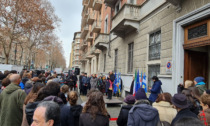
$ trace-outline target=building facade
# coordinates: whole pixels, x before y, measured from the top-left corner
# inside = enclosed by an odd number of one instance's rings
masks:
[[[81,38],[82,43],[80,48],[83,52],[81,54],[82,69],[81,70],[90,74],[97,73],[108,74],[109,71],[114,70],[122,73],[122,77],[124,88],[124,93],[130,91],[130,86],[134,72],[138,69],[147,75],[147,82],[148,88],[152,86],[151,76],[157,75],[162,82],[162,88],[164,92],[169,92],[173,94],[177,92],[177,85],[184,82],[186,80],[192,80],[197,76],[201,76],[205,77],[205,81],[209,86],[210,80],[210,66],[208,62],[210,59],[210,27],[210,0],[140,0],[83,0],[83,7],[81,31]],[[100,21],[98,29],[93,30],[99,21]],[[91,14],[95,15],[91,19]],[[91,39],[87,38],[92,35]]]

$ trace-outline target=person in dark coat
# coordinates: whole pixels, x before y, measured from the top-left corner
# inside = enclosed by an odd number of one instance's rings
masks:
[[[114,71],[111,71],[109,77],[110,75],[110,79],[113,84],[115,80],[115,76],[113,72]]]
[[[130,89],[130,94],[134,95],[133,94],[134,81],[134,75],[133,78]]]
[[[175,94],[172,99],[172,102],[175,107],[176,108],[178,112],[176,116],[173,120],[171,124],[171,126],[175,126],[175,124],[177,121],[186,117],[190,117],[198,119],[197,115],[190,111],[189,107],[188,109],[189,106],[187,102],[187,97],[183,94]]]
[[[90,81],[92,77],[89,75],[87,78],[87,85],[88,85],[87,89],[89,89],[90,91],[91,87]]]
[[[70,106],[70,110],[73,116],[74,121],[73,119],[74,125],[71,126],[79,126],[79,119],[80,115],[82,112],[83,107],[81,105],[77,105],[78,96],[77,93],[78,92],[72,91],[68,93],[68,99]]]
[[[145,93],[145,90],[142,88],[140,88],[136,93],[135,97],[136,101],[135,105],[132,108],[129,112],[128,119],[128,121],[127,126],[157,126],[157,125],[159,122],[159,115],[158,110],[150,105],[150,102],[149,102]]]
[[[77,75],[73,74],[73,85],[74,83],[73,87],[75,91],[76,89],[76,85],[78,80]]]
[[[103,94],[99,91],[95,91],[97,92],[92,92],[89,96],[88,100],[83,109],[83,111],[81,115],[80,116],[79,126],[109,126],[109,117],[110,117],[105,107],[105,103],[103,98]]]
[[[87,90],[88,86],[87,81],[87,74],[85,73],[82,79],[83,89],[83,95],[87,95]]]
[[[112,98],[113,87],[113,83],[111,82],[110,77],[107,77],[106,86],[108,94],[107,99],[111,100]]]
[[[80,94],[83,94],[83,88],[82,79],[84,75],[84,72],[82,72],[82,73],[79,77],[79,84]]]
[[[117,125],[120,126],[127,126],[128,116],[130,110],[133,106],[133,105],[135,102],[135,97],[133,95],[129,95],[125,98],[124,102],[128,104],[123,106],[122,107],[120,111],[120,113],[117,120]]]
[[[150,91],[151,91],[151,93],[149,98],[150,102],[153,102],[151,103],[155,102],[158,96],[159,93],[160,95],[162,82],[157,78],[159,77],[153,76],[152,79],[154,82],[154,83]]]

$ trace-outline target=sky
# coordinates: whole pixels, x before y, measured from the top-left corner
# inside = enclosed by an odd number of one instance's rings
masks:
[[[62,42],[65,54],[67,68],[69,65],[70,56],[71,48],[71,44],[73,40],[74,34],[74,32],[76,32],[80,31],[81,27],[81,20],[82,4],[82,0],[48,0],[51,2],[55,9],[55,13],[62,21],[60,24],[60,26],[57,30],[56,28],[56,33],[59,38]]]

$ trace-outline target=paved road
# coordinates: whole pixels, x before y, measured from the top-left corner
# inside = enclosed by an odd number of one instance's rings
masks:
[[[119,114],[121,107],[120,105],[108,105],[107,108],[108,112],[111,116],[111,118],[117,118]],[[86,101],[87,101],[87,97],[85,96],[80,96],[78,100],[78,104],[80,104]],[[117,126],[116,121],[110,121],[110,126]]]

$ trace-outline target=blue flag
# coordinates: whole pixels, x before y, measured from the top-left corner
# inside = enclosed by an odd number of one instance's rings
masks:
[[[144,72],[142,84],[142,88],[144,88],[145,92],[146,94],[147,92],[147,87],[146,80],[146,76],[145,72]]]

